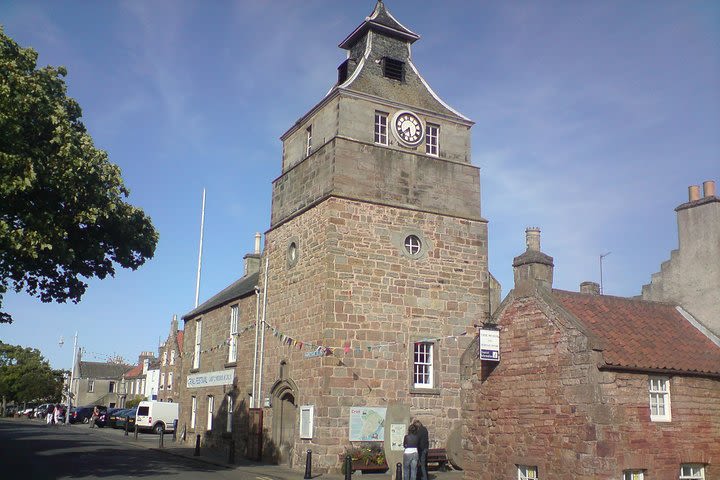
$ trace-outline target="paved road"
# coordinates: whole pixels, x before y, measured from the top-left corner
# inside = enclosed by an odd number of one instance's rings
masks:
[[[62,479],[121,479],[128,478],[193,480],[198,479],[223,479],[274,480],[280,477],[239,467],[231,468],[153,449],[157,446],[158,436],[150,434],[140,434],[136,442],[131,435],[126,438],[122,431],[109,429],[91,429],[86,425],[77,425],[50,427],[38,420],[18,419],[0,419],[0,478],[29,480]],[[299,480],[303,476],[295,474]]]

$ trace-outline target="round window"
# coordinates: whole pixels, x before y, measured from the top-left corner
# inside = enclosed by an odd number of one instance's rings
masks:
[[[414,235],[410,235],[405,238],[404,246],[407,252],[411,255],[416,255],[420,253],[422,245],[421,241],[418,236]]]

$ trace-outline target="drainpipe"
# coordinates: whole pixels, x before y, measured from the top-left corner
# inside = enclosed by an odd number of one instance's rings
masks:
[[[269,257],[266,257],[266,261],[264,277],[263,294],[263,305],[262,318],[260,348],[260,355],[258,381],[258,388],[257,393],[260,400],[262,401],[262,382],[264,362],[264,345],[266,321],[267,297],[268,273]],[[259,406],[263,406],[261,402]]]
[[[260,290],[258,286],[255,286],[256,302],[255,334],[254,351],[253,372],[252,375],[252,395],[250,407],[253,408],[257,408],[257,399],[256,395],[257,381],[257,372],[258,350],[258,342],[260,323],[259,313],[260,311]]]

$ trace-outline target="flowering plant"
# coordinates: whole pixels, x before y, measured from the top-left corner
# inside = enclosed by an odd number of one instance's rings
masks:
[[[343,459],[349,454],[354,465],[365,465],[369,466],[378,465],[385,465],[386,461],[382,443],[376,442],[370,442],[348,447],[343,455]]]

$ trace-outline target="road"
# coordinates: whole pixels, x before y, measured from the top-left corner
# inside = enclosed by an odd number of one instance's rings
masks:
[[[48,426],[39,420],[19,419],[0,419],[0,478],[31,480],[78,479],[122,479],[129,478],[185,480],[208,479],[278,480],[281,476],[270,475],[251,466],[229,468],[155,449],[158,443],[158,435],[142,434],[135,441],[132,435],[125,437],[123,431],[108,429],[90,429],[88,425]],[[299,480],[303,476],[295,474]]]

